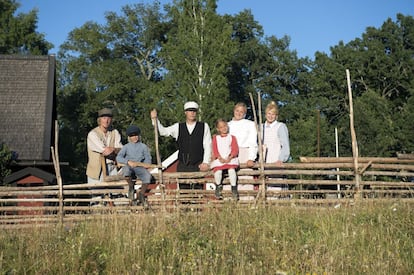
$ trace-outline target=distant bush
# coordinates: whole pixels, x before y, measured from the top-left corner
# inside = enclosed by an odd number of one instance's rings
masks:
[[[3,178],[7,176],[11,173],[11,169],[10,171],[9,166],[12,160],[12,153],[9,149],[6,144],[2,143],[0,143],[0,182],[3,182]]]

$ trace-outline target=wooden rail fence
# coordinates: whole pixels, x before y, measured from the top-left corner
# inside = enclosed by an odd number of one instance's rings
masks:
[[[414,202],[414,160],[394,158],[358,158],[358,170],[355,171],[354,160],[350,158],[314,158],[302,157],[300,163],[286,163],[281,166],[264,165],[262,170],[258,165],[252,169],[241,168],[238,172],[238,186],[240,198],[236,205],[254,206],[258,204],[271,205],[306,205],[310,204],[333,205],[352,203],[361,200],[400,199]],[[94,184],[68,184],[33,187],[0,187],[0,225],[4,227],[9,225],[57,222],[86,219],[99,215],[111,213],[133,213],[143,211],[161,211],[200,210],[210,207],[219,207],[227,203],[237,203],[231,200],[231,192],[229,188],[223,190],[224,200],[216,200],[214,194],[214,180],[212,172],[176,173],[160,172],[154,174],[155,182],[148,193],[149,209],[131,204],[128,195],[128,181],[124,179]],[[204,185],[204,190],[188,189],[179,189],[178,185],[190,185],[195,183]],[[355,174],[361,178],[358,187],[355,183]],[[225,178],[223,182],[227,188],[230,182]],[[140,187],[140,182],[136,181],[136,188]]]

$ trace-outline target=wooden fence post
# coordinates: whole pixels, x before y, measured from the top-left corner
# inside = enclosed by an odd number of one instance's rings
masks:
[[[161,191],[162,207],[164,212],[166,211],[166,205],[165,196],[166,198],[165,191],[165,186],[163,181],[163,177],[162,164],[160,155],[159,150],[159,144],[158,125],[158,119],[157,117],[153,119],[154,125],[154,132],[155,146],[158,170],[159,182],[160,189]]]
[[[350,111],[349,115],[350,117],[350,127],[352,142],[353,161],[354,165],[355,189],[356,187],[355,199],[356,199],[360,198],[361,194],[360,179],[360,174],[358,170],[358,157],[359,157],[357,141],[356,134],[354,126],[354,117],[353,108],[352,93],[349,69],[346,69],[346,73],[348,90]]]
[[[251,93],[249,93],[253,111],[254,119],[255,124],[258,138],[258,146],[260,171],[260,175],[259,176],[262,181],[262,184],[260,185],[260,189],[257,195],[256,200],[259,198],[264,201],[265,201],[266,196],[265,191],[266,193],[266,188],[264,171],[263,150],[261,134],[261,119],[258,121],[255,107],[254,100]],[[260,119],[261,117],[261,107],[260,109],[261,101],[261,96],[259,91],[258,93],[258,102]]]
[[[63,184],[60,171],[59,157],[58,150],[58,138],[59,132],[57,119],[55,122],[55,147],[51,147],[52,158],[54,166],[56,176],[59,189],[58,197],[59,199],[59,211],[60,223],[63,224],[63,219],[64,215],[63,206],[64,202],[63,201]]]

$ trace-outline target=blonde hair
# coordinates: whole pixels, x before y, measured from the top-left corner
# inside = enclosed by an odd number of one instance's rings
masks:
[[[277,116],[279,113],[278,107],[276,103],[273,101],[272,101],[266,106],[265,113],[266,113],[270,111],[274,111]]]
[[[244,112],[247,113],[247,106],[246,104],[242,102],[237,102],[239,103],[236,103],[233,110],[234,110],[239,107],[243,107],[244,108]]]

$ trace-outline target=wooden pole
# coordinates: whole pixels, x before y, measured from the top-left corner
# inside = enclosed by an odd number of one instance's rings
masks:
[[[264,164],[265,158],[264,160],[263,141],[263,126],[262,111],[262,107],[261,94],[262,93],[258,92],[258,105],[259,123],[260,127],[259,128],[258,136],[259,142],[258,141],[259,147],[259,156],[260,172],[260,177],[262,180],[262,196],[263,202],[265,202],[266,194],[266,177],[264,171]]]
[[[166,204],[165,197],[165,188],[163,180],[163,172],[161,159],[159,149],[159,144],[158,125],[158,119],[157,117],[153,119],[154,127],[154,134],[155,146],[157,162],[158,169],[159,183],[160,189],[161,191],[162,203],[164,213],[166,211],[166,207],[165,202]]]
[[[263,199],[265,198],[265,183],[264,168],[263,157],[261,131],[261,127],[259,127],[259,123],[261,124],[262,123],[258,121],[253,97],[251,93],[249,93],[250,98],[253,111],[254,119],[255,124],[258,137],[259,155],[260,175],[261,181],[262,179],[262,184],[256,198],[256,203],[258,198]],[[261,98],[260,92],[258,92],[258,105],[260,109],[261,102],[260,98]],[[259,113],[259,114],[261,118],[261,114]]]
[[[339,148],[338,135],[338,131],[336,126],[335,129],[335,142],[336,156],[338,159],[339,155]],[[340,183],[339,185],[340,180],[340,176],[338,173],[337,178],[338,183],[337,186],[337,190],[338,192],[337,197],[339,198],[341,197],[340,190]],[[339,171],[339,168],[336,168],[337,171]]]
[[[318,108],[317,113],[317,157],[320,157],[320,111]]]
[[[346,73],[348,89],[349,102],[350,114],[349,113],[350,119],[350,127],[352,142],[353,161],[354,165],[355,185],[356,190],[355,197],[355,198],[359,198],[360,194],[360,174],[358,171],[358,148],[356,134],[354,126],[354,117],[353,108],[352,93],[349,69],[346,69]]]
[[[55,143],[54,147],[55,148],[51,147],[52,158],[54,166],[56,176],[59,189],[58,198],[59,196],[59,211],[60,223],[63,224],[64,211],[63,210],[63,184],[60,171],[59,157],[58,150],[58,142],[59,128],[57,120],[55,122]]]

